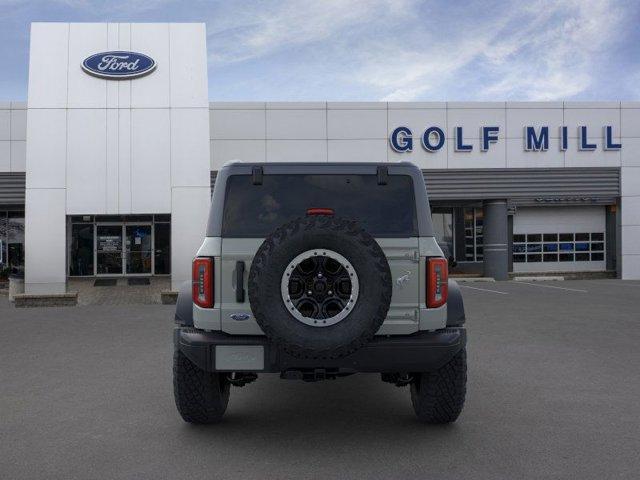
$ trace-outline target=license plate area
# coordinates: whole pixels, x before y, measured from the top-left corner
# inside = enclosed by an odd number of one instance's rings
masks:
[[[264,347],[260,345],[219,345],[215,347],[215,371],[259,371],[264,370]]]

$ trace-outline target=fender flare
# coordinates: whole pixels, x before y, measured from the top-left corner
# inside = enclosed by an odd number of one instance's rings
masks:
[[[463,299],[459,286],[455,280],[449,278],[448,283],[447,314],[447,327],[451,327],[462,326],[465,322],[465,315]]]
[[[191,281],[186,281],[181,284],[176,304],[175,318],[175,323],[180,325],[193,327],[193,311],[192,290]]]

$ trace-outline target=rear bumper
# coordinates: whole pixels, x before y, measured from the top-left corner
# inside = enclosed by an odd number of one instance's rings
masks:
[[[422,372],[436,370],[453,358],[466,344],[466,330],[459,327],[399,336],[377,336],[365,346],[350,355],[337,359],[322,360],[310,359],[299,359],[291,356],[274,346],[263,336],[232,336],[219,332],[209,332],[188,327],[175,327],[174,332],[175,347],[200,368],[207,371],[244,371],[277,373],[291,371],[305,371],[322,370],[339,373],[366,372],[394,373],[401,372]]]

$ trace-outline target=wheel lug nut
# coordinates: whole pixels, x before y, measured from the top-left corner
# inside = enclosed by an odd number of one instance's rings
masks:
[[[333,294],[331,290],[330,289],[327,293],[329,294],[327,295],[332,295]]]
[[[310,289],[308,292],[308,295],[311,295],[312,293],[312,292]]]

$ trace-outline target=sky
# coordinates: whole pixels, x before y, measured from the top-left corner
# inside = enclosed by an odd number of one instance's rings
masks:
[[[168,0],[124,1],[58,0],[40,1],[0,0],[0,100],[27,100],[29,29],[30,21],[145,22],[205,22],[207,26],[209,97],[213,101],[458,101],[640,100],[640,1],[595,0],[529,1],[383,0],[172,1]]]

